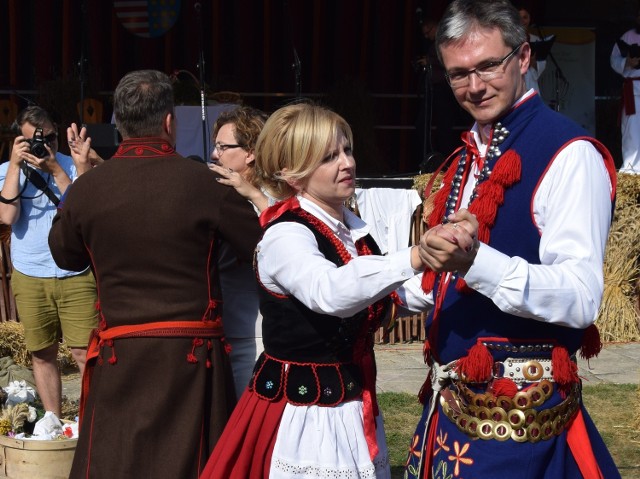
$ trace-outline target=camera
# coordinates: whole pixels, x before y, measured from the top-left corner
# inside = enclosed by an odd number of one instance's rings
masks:
[[[43,134],[43,128],[36,128],[33,138],[24,140],[30,145],[30,153],[39,158],[46,158],[49,154],[46,147],[48,144]]]

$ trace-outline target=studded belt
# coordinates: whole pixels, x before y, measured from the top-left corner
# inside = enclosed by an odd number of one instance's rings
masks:
[[[493,378],[499,378],[503,377],[513,380],[517,385],[525,382],[536,382],[544,380],[553,382],[552,369],[552,359],[508,358],[504,360],[495,362],[493,368]]]
[[[452,386],[440,391],[440,403],[445,416],[455,423],[459,430],[471,437],[486,440],[494,439],[500,441],[513,440],[517,442],[536,442],[549,439],[560,434],[564,430],[566,425],[575,416],[580,404],[580,388],[578,384],[573,385],[567,397],[559,404],[550,408],[537,410],[533,407],[542,405],[553,393],[552,383],[543,379],[538,385],[519,392],[512,398],[505,396],[496,397],[489,393],[475,393],[458,381],[457,386],[458,392]]]

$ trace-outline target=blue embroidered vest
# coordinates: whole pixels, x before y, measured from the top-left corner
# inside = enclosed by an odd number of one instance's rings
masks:
[[[504,204],[499,207],[489,243],[492,247],[511,257],[516,256],[523,258],[531,264],[540,264],[539,251],[540,236],[532,217],[532,203],[535,190],[559,150],[566,144],[579,139],[588,140],[598,148],[606,159],[611,160],[608,151],[579,126],[547,107],[538,95],[534,95],[513,109],[500,122],[510,133],[500,147],[502,153],[512,148],[521,158],[522,172],[520,181],[505,190]],[[581,330],[511,315],[500,310],[491,300],[477,292],[457,292],[452,281],[448,289],[438,321],[438,326],[432,330],[432,317],[427,322],[426,328],[433,356],[442,364],[463,357],[479,338],[491,337],[540,341],[555,340],[573,353],[579,348],[583,334]],[[499,353],[493,355],[496,360],[502,359]],[[437,281],[434,293],[440,285]]]

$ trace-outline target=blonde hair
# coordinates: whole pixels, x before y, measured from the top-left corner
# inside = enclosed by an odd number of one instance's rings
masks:
[[[287,181],[293,181],[303,184],[322,161],[335,140],[343,134],[351,145],[353,145],[352,131],[347,122],[338,114],[324,107],[310,103],[298,103],[283,107],[271,114],[258,138],[256,146],[256,169],[262,185],[271,196],[279,200],[293,196],[297,192]]]

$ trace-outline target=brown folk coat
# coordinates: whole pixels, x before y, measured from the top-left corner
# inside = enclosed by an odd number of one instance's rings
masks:
[[[70,187],[51,229],[49,240],[54,259],[63,268],[80,271],[90,264],[95,273],[104,328],[170,321],[202,321],[211,299],[220,301],[215,244],[219,239],[227,240],[241,261],[250,261],[261,231],[252,206],[231,188],[219,184],[206,166],[178,155],[169,144],[158,139],[125,140],[113,158],[82,176]],[[116,339],[111,347],[103,344],[93,370],[71,477],[109,478],[144,477],[197,479],[236,402],[228,359],[223,343],[219,338],[195,348],[191,338],[178,337]],[[193,351],[198,362],[187,361],[187,355]]]

